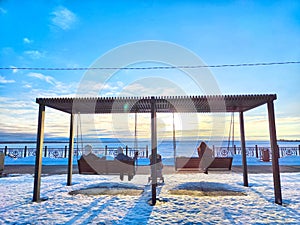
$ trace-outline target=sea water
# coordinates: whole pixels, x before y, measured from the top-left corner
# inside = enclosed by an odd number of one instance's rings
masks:
[[[164,165],[174,165],[174,158],[180,156],[185,156],[189,157],[193,156],[197,156],[197,148],[202,140],[197,141],[189,140],[177,140],[175,143],[175,149],[173,140],[158,141],[157,152],[162,155]],[[101,149],[103,150],[106,146],[110,149],[116,149],[120,146],[124,148],[127,146],[131,150],[135,145],[139,149],[145,151],[147,145],[149,156],[151,153],[151,140],[138,140],[136,144],[134,140],[121,141],[117,139],[105,139],[103,140],[92,140],[81,142],[74,142],[74,150],[81,150],[87,144],[91,144],[95,150]],[[293,147],[297,152],[297,156],[293,156],[281,158],[279,163],[284,163],[288,165],[299,165],[300,162],[299,149],[300,142],[284,142],[278,141],[279,147]],[[35,142],[24,142],[26,143],[19,142],[17,143],[12,142],[8,143],[0,143],[0,152],[4,150],[6,145],[10,152],[18,149],[22,151],[26,145],[28,149],[35,150],[36,146]],[[35,165],[35,157],[33,156],[17,158],[8,157],[4,160],[6,165]],[[68,165],[68,158],[55,158],[43,157],[43,165]],[[54,149],[61,150],[68,146],[68,141],[60,141],[58,142],[44,142],[44,149],[46,145],[48,149]],[[270,141],[246,141],[246,148],[253,148],[257,145],[259,147],[270,147]],[[206,141],[206,142],[210,148],[228,147],[228,142],[226,141],[214,142]],[[249,165],[264,164],[271,165],[271,161],[265,163],[254,157],[247,158]],[[137,162],[138,165],[149,165],[149,159],[145,158],[139,158]],[[241,165],[241,155],[234,155],[233,165]],[[229,143],[229,148],[234,144],[238,149],[240,146],[240,141],[236,141],[233,143]],[[77,158],[74,157],[73,165],[77,165]]]
[[[146,147],[151,155],[151,140],[138,140],[136,141],[131,139],[125,140],[121,140],[113,138],[106,138],[108,139],[94,140],[96,139],[87,140],[80,142],[75,141],[74,145],[74,149],[82,150],[84,146],[88,144],[92,145],[94,149],[104,149],[106,145],[110,149],[116,149],[120,147],[132,149],[136,148],[145,151]],[[197,148],[200,144],[202,140],[176,140],[175,145],[173,140],[164,140],[157,142],[157,152],[165,158],[174,158],[174,155],[179,156],[197,156]],[[33,142],[11,142],[7,143],[0,143],[0,151],[4,151],[5,145],[11,151],[14,149],[18,150],[24,149],[26,145],[28,149],[35,149],[37,145]],[[228,141],[206,141],[204,140],[210,148],[229,147],[233,147],[234,144],[237,148],[241,146],[240,141],[236,141],[228,143]],[[54,140],[44,142],[44,148],[46,145],[48,149],[63,149],[69,145],[68,141]],[[259,147],[270,147],[270,141],[259,141],[251,140],[246,142],[246,148],[258,146]],[[286,142],[278,141],[278,147],[292,147],[299,148],[300,142],[297,141],[293,142]]]

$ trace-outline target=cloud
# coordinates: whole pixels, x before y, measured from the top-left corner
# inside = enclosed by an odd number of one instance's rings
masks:
[[[77,18],[75,14],[66,8],[64,7],[59,7],[55,9],[51,14],[53,16],[52,21],[53,25],[62,29],[63,30],[67,30],[71,29],[72,25],[77,21]]]
[[[0,139],[5,140],[17,140],[30,139],[36,137],[37,124],[38,106],[35,102],[35,99],[28,93],[23,93],[25,94],[17,98],[3,97],[0,96],[0,103],[1,101],[0,110],[1,121],[0,124]],[[47,111],[47,116],[48,120],[46,123],[47,131],[45,132],[45,136],[50,136],[54,135],[58,136],[67,137],[68,135],[68,126],[65,122],[69,118],[68,114],[62,113],[58,113],[58,110],[53,110],[49,108]]]
[[[25,51],[24,54],[25,54],[32,58],[33,59],[39,59],[43,57],[44,55],[44,54],[37,50],[27,50],[29,51]]]
[[[14,55],[16,54],[13,48],[11,47],[5,47],[1,49],[0,52],[2,54],[7,56]]]
[[[14,83],[16,81],[14,80],[8,80],[4,77],[0,75],[0,84]]]
[[[38,78],[39,79],[45,81],[50,84],[52,85],[56,85],[58,82],[53,77],[49,76],[39,73],[30,72],[28,75],[30,77]]]
[[[7,13],[7,9],[6,11],[5,9],[0,7],[0,14],[6,14]]]
[[[12,67],[12,72],[15,73],[19,72],[18,71],[17,67],[13,66],[10,66],[11,69]]]
[[[85,81],[80,83],[76,94],[79,96],[98,96],[100,93],[100,95],[109,96],[115,96],[119,94],[120,89],[121,89],[119,85],[123,85],[123,83],[122,82],[112,83],[104,83],[97,82],[93,80],[88,80],[90,81]]]
[[[35,86],[35,82],[33,81],[34,82],[26,80],[22,80],[22,86],[21,87],[27,90],[26,91],[28,94],[28,91],[32,91],[33,90]]]
[[[139,96],[144,95],[142,96],[153,95],[155,96],[160,95],[164,96],[175,95],[184,95],[185,93],[181,90],[175,87],[169,86],[164,86],[162,82],[161,82],[159,86],[155,85],[154,85],[150,82],[149,81],[148,85],[143,83],[134,83],[127,86],[122,89],[121,95],[130,96]]]
[[[34,121],[36,121],[36,112],[37,110],[34,101],[22,100],[23,96],[15,98],[5,97],[0,97],[1,104],[0,108],[1,122],[1,129],[4,131],[11,133],[17,133],[23,130],[26,131],[32,130],[33,131],[35,130],[36,124],[34,124]]]
[[[32,87],[32,85],[28,83],[25,84],[21,87],[31,89]]]
[[[33,40],[28,39],[30,38],[25,37],[24,39],[23,37],[23,43],[25,44],[29,44],[33,42]]]
[[[33,83],[26,82],[23,86],[25,88],[30,88],[30,95],[32,96],[49,97],[62,96],[60,95],[69,96],[73,96],[75,93],[78,84],[75,82],[64,83],[55,79],[54,77],[50,76],[40,73],[31,72],[26,75],[29,77],[35,78],[45,82],[50,85],[47,89],[43,88],[35,82]],[[34,88],[34,87],[38,87],[39,88]]]

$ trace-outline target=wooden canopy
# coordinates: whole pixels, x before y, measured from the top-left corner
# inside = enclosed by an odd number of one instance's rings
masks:
[[[157,130],[156,113],[170,113],[174,112],[183,113],[218,113],[235,112],[239,113],[240,121],[240,132],[242,153],[243,175],[244,186],[248,186],[248,180],[245,139],[244,122],[244,112],[265,104],[267,104],[271,147],[272,151],[272,162],[274,187],[275,203],[282,204],[281,188],[278,158],[279,155],[278,150],[276,132],[274,106],[273,101],[277,98],[275,94],[263,94],[259,95],[224,95],[202,96],[162,96],[140,97],[96,97],[86,98],[82,97],[64,98],[37,98],[36,101],[39,105],[39,114],[37,136],[36,158],[35,167],[35,173],[33,195],[33,201],[37,202],[41,200],[40,197],[41,173],[42,169],[42,156],[44,133],[45,107],[53,108],[70,114],[70,130],[67,186],[72,184],[72,173],[74,138],[74,115],[78,113],[85,114],[125,113],[151,113],[151,153],[154,159],[156,159],[157,153]],[[152,204],[156,204],[156,184],[157,180],[156,167],[155,163],[151,167],[152,191]]]
[[[173,112],[185,113],[206,112],[244,112],[276,99],[276,94],[263,94],[261,95],[229,95],[199,96],[158,96],[154,97],[156,104],[156,113]],[[151,97],[102,97],[80,98],[37,98],[35,102],[67,113],[95,114],[114,113],[151,113]]]

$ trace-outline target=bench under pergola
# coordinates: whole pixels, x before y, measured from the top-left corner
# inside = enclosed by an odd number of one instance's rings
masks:
[[[70,124],[69,143],[68,162],[67,185],[72,185],[72,177],[74,146],[74,114],[85,114],[129,113],[151,113],[151,153],[154,159],[156,159],[157,153],[157,118],[156,113],[223,113],[234,112],[239,113],[243,174],[243,182],[244,186],[248,186],[248,179],[244,123],[244,112],[248,111],[262,105],[267,104],[270,136],[270,141],[272,152],[272,163],[275,203],[282,204],[279,164],[278,159],[279,155],[276,134],[274,106],[274,101],[277,98],[275,94],[262,94],[258,95],[224,95],[202,96],[162,96],[140,97],[93,97],[89,98],[85,97],[61,98],[37,98],[35,102],[39,104],[39,111],[37,137],[36,155],[33,194],[33,201],[37,202],[41,201],[40,194],[42,163],[42,155],[44,136],[45,106],[70,114]],[[152,204],[155,205],[156,201],[156,188],[157,184],[156,163],[151,166],[152,192]]]

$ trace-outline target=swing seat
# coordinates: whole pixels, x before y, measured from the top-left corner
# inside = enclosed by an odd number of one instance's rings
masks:
[[[162,183],[164,183],[164,178],[162,174],[162,170],[157,170],[157,180],[161,182]],[[152,178],[150,175],[148,178],[148,182],[149,184],[151,180],[152,182]]]
[[[191,171],[201,171],[200,164],[200,160],[202,160],[198,157],[190,157],[192,158],[186,157],[177,157],[175,161],[175,167],[176,171],[182,171],[186,170]],[[211,164],[209,165],[208,170],[226,170],[230,171],[232,167],[232,162],[233,158],[231,157],[215,157]]]
[[[2,175],[4,168],[4,163],[5,155],[2,153],[0,153],[0,177]]]
[[[163,166],[163,165],[158,164],[158,167],[156,171],[157,171],[156,176],[157,174],[157,180],[158,180],[162,183],[164,183],[164,178],[162,173],[163,171],[162,172]],[[152,179],[151,175],[149,178],[148,176],[148,182],[149,184]]]
[[[87,155],[83,155],[78,161],[78,166],[79,174],[87,174],[85,175],[91,174],[116,175],[120,175],[120,177],[123,177],[123,175],[128,175],[128,178],[132,179],[132,178],[135,174],[135,161],[133,160],[118,160],[116,159],[112,160],[108,160],[101,158],[100,158],[93,154],[89,154]]]
[[[156,172],[157,180],[160,180],[163,184],[164,182],[164,178],[162,173],[163,171],[163,167],[161,155],[157,154],[156,168]],[[150,165],[151,167],[154,163],[152,156],[151,154],[149,158],[150,160]],[[149,184],[152,179],[152,176],[148,177],[148,182]]]

